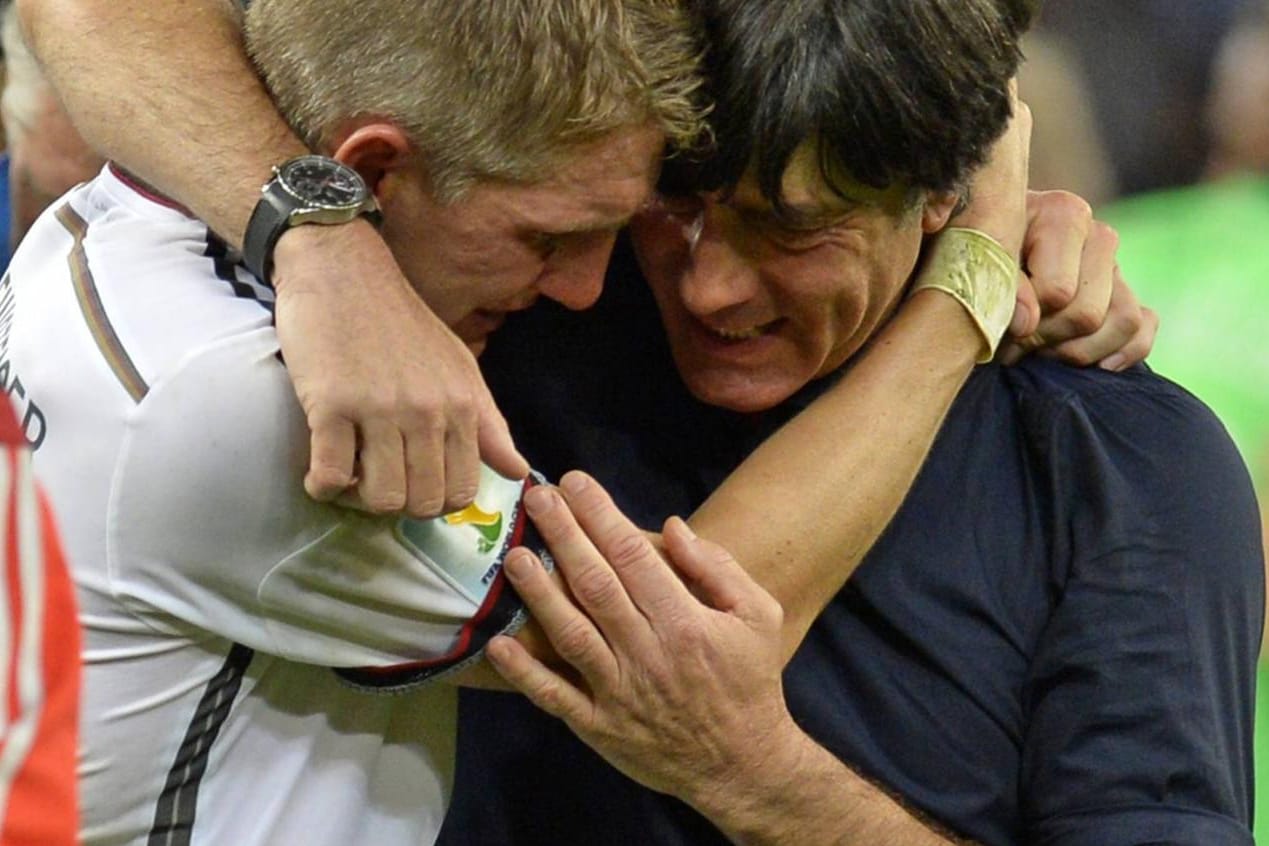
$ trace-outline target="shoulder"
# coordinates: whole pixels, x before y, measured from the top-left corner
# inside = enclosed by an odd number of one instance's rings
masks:
[[[1018,442],[1023,453],[1036,529],[1045,539],[1048,584],[1056,601],[1031,656],[1026,699],[1033,739],[1023,777],[1041,839],[1106,841],[1117,829],[1161,840],[1171,833],[1189,842],[1245,842],[1252,680],[1262,624],[1263,572],[1260,526],[1247,471],[1217,416],[1187,391],[1141,367],[1120,375],[1037,361],[982,376],[1010,397],[1016,409]]]
[[[1053,530],[1054,549],[1093,562],[1103,552],[1117,559],[1124,550],[1139,550],[1146,560],[1175,563],[1177,568],[1155,568],[1158,579],[1171,572],[1191,587],[1198,578],[1225,592],[1260,594],[1249,587],[1261,579],[1262,555],[1260,518],[1247,467],[1218,417],[1191,393],[1141,366],[1121,375],[1036,360],[996,374],[1016,407],[1017,434],[1029,475],[1031,492],[1042,502]]]
[[[1087,483],[1104,483],[1113,478],[1121,482],[1154,489],[1171,482],[1208,480],[1210,484],[1248,485],[1246,469],[1222,422],[1204,403],[1183,388],[1141,366],[1119,375],[1094,368],[1081,369],[1033,357],[1013,367],[990,365],[976,369],[959,396],[941,437],[963,448],[998,454],[1011,448],[1033,469],[1061,489],[1076,489]]]
[[[1218,417],[1192,394],[1141,366],[1121,375],[1033,359],[1011,368],[982,367],[971,376],[940,438],[939,459],[964,474],[966,466],[989,481],[996,497],[1020,497],[1047,549],[1054,584],[1063,584],[1079,568],[1126,560],[1121,553],[1136,549],[1141,560],[1176,564],[1166,572],[1186,582],[1197,576],[1224,591],[1256,592],[1263,554],[1260,519],[1248,469]],[[1165,570],[1151,565],[1158,578]]]
[[[998,378],[1014,399],[1023,431],[1034,440],[1073,449],[1077,443],[1097,443],[1101,449],[1115,455],[1148,457],[1148,465],[1159,468],[1179,469],[1175,461],[1161,461],[1160,457],[1180,448],[1209,466],[1216,459],[1215,472],[1238,472],[1243,466],[1221,421],[1202,401],[1180,386],[1140,366],[1118,375],[1094,368],[1076,368],[1045,360],[1032,359],[1012,368],[998,369]]]
[[[11,271],[18,298],[17,322],[31,328],[29,342],[48,348],[89,343],[116,372],[124,371],[134,394],[155,381],[192,349],[221,337],[271,324],[272,293],[237,268],[227,248],[203,223],[139,190],[107,167],[96,179],[67,195],[42,216],[16,256]]]
[[[260,505],[303,500],[301,478],[307,462],[307,427],[284,367],[277,357],[277,338],[271,330],[263,328],[205,344],[176,362],[149,389],[129,417],[119,467],[129,469],[142,488],[152,487],[143,480],[153,478],[155,495],[172,486],[162,480],[181,478],[180,488],[198,492],[197,499],[205,506],[214,508],[217,502],[236,510],[248,502]]]

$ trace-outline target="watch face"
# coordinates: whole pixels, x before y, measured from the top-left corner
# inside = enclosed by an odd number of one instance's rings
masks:
[[[279,179],[283,187],[294,196],[311,205],[341,207],[359,204],[364,200],[367,190],[364,182],[356,171],[331,159],[319,156],[307,156],[289,161],[279,173]]]

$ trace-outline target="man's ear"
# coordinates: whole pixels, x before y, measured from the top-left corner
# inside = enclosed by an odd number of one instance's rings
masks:
[[[342,133],[336,144],[332,157],[357,171],[382,205],[383,198],[380,193],[386,188],[384,176],[408,166],[413,166],[412,147],[408,138],[400,127],[388,121],[376,121],[357,125]]]
[[[922,209],[922,229],[927,234],[933,234],[939,231],[947,225],[948,221],[956,209],[960,199],[956,192],[936,193],[930,192],[925,198]]]

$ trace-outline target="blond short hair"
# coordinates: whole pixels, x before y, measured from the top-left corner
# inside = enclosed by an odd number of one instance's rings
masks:
[[[253,0],[246,14],[245,30],[250,52],[284,116],[307,142],[318,147],[346,119],[367,115],[386,117],[405,129],[418,148],[435,194],[442,199],[455,199],[472,182],[483,179],[534,182],[544,177],[573,147],[625,127],[653,124],[663,130],[671,146],[692,144],[702,130],[698,34],[686,9],[678,0]]]

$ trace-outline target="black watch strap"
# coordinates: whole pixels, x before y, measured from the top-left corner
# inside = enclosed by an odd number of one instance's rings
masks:
[[[263,192],[249,220],[244,239],[242,255],[246,268],[265,285],[271,285],[272,260],[274,248],[282,233],[287,229],[291,208],[276,195],[276,185],[270,185]]]

